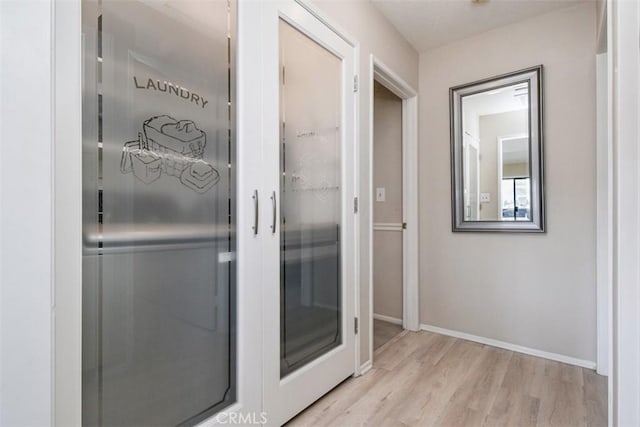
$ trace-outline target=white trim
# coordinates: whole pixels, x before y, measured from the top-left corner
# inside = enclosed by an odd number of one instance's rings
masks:
[[[376,231],[399,231],[399,232],[403,231],[403,224],[401,223],[373,223],[373,230]]]
[[[354,215],[354,229],[355,233],[354,240],[354,256],[356,264],[354,274],[354,314],[360,323],[362,318],[361,307],[361,268],[362,264],[360,247],[362,237],[360,208]],[[354,95],[354,131],[355,135],[354,150],[354,196],[360,204],[360,172],[361,168],[360,163],[361,154],[360,131],[360,88]],[[337,27],[332,27],[334,31],[338,31],[354,48],[355,52],[355,77],[360,85],[360,44],[347,33],[343,32],[341,28]],[[359,330],[355,337],[356,342],[354,362],[355,366],[354,372],[354,376],[358,376],[362,374],[360,359],[361,357],[361,342],[362,336]],[[321,16],[318,11],[313,11],[317,18]]]
[[[609,332],[611,327],[609,319],[609,295],[612,284],[613,254],[613,229],[612,224],[613,202],[613,166],[613,157],[612,142],[609,137],[608,106],[608,57],[607,53],[596,55],[597,95],[597,145],[596,149],[597,171],[597,195],[596,262],[597,282],[596,286],[597,298],[597,372],[608,377],[610,364],[609,343]]]
[[[420,328],[422,330],[449,336],[479,343],[520,353],[543,358],[590,369],[595,369],[596,363],[592,361],[585,360],[550,352],[545,351],[522,346],[510,343],[489,338],[482,337],[462,332],[442,328],[421,323]]]
[[[359,367],[360,374],[358,375],[363,375],[365,374],[372,369],[373,365],[372,366],[372,361],[371,359],[367,361]]]
[[[402,319],[384,315],[374,313],[373,315],[373,319],[378,320],[384,321],[390,323],[398,325],[402,325],[403,324],[403,320]]]
[[[369,245],[368,250],[369,282],[367,285],[369,293],[368,310],[367,316],[368,318],[369,331],[367,331],[369,336],[369,353],[367,361],[372,364],[373,363],[374,345],[373,312],[373,219],[373,207],[374,203],[371,190],[369,196],[370,200],[369,205]],[[374,104],[374,78],[375,68],[373,55],[370,55],[369,75],[367,77],[367,82],[370,86],[369,91],[369,156],[367,160],[369,176],[368,177],[368,188],[373,189],[374,184],[373,151],[374,119],[373,120]]]
[[[81,5],[80,0],[68,1],[56,0],[53,4],[53,36],[54,40],[52,52],[54,71],[53,116],[54,120],[53,211],[54,236],[53,323],[53,409],[54,425],[81,425],[82,379],[82,160],[82,52]]]
[[[371,57],[373,69],[374,79],[380,83],[401,99],[408,99],[417,96],[417,92],[407,83],[401,78],[389,67],[372,54]]]
[[[614,383],[616,380],[614,375],[616,363],[614,356],[613,338],[614,334],[613,280],[613,253],[614,225],[616,220],[613,215],[613,201],[612,202],[611,224],[612,242],[612,276],[611,285],[608,290],[607,294],[608,326],[608,335],[607,350],[609,357],[610,372],[611,374],[607,382],[607,411],[608,415],[607,426],[612,427],[614,416]],[[608,125],[607,136],[613,148],[613,81],[614,77],[613,48],[613,23],[612,4],[613,0],[604,0],[606,3],[606,32],[607,66],[607,121]],[[612,181],[612,198],[613,200],[614,171],[614,158],[612,153],[611,177]]]
[[[419,266],[418,249],[419,226],[418,219],[418,95],[416,90],[373,54],[370,55],[368,80],[369,90],[369,156],[367,160],[369,166],[368,189],[373,195],[373,148],[374,80],[382,84],[402,100],[403,109],[402,113],[403,175],[403,222],[407,224],[409,232],[403,232],[403,328],[415,331],[419,329],[419,311],[418,270]],[[369,197],[369,245],[368,249],[369,263],[369,310],[367,314],[369,322],[369,361],[373,360],[373,233],[373,197]]]
[[[54,10],[51,2],[14,2],[0,1],[0,115],[0,381],[0,425],[54,425],[53,393],[54,381],[54,292],[55,259],[54,254],[54,177],[55,135],[54,110],[55,78],[52,48],[54,44]]]
[[[640,4],[636,1],[609,1],[608,6],[612,21],[610,37],[612,43],[609,52],[613,62],[609,71],[613,77],[612,100],[612,123],[614,160],[613,209],[614,232],[613,263],[613,329],[612,376],[613,390],[612,425],[617,426],[640,426],[640,363],[640,282],[640,219],[638,212],[640,205],[640,178],[638,166],[640,162],[640,152],[638,145],[640,134],[638,119],[640,115],[640,53],[638,47],[640,36]]]
[[[335,23],[335,21],[311,0],[294,0],[296,2],[310,13],[315,16],[318,20],[346,42],[353,47],[357,49],[359,46],[358,40],[340,26]],[[356,70],[357,68],[358,61],[356,59]]]
[[[262,407],[262,357],[263,351],[262,328],[255,326],[261,324],[263,317],[263,287],[255,285],[262,283],[260,268],[255,268],[262,264],[262,247],[250,228],[253,222],[253,190],[260,187],[263,178],[258,174],[263,163],[263,135],[260,120],[262,104],[255,101],[261,99],[263,87],[261,78],[262,54],[262,40],[255,35],[260,29],[262,17],[262,3],[238,0],[235,25],[237,37],[235,56],[236,74],[236,157],[237,171],[236,208],[237,228],[236,241],[237,246],[236,269],[236,333],[237,345],[236,349],[237,403],[222,411],[228,414],[235,411],[245,413],[261,411]]]
[[[408,224],[404,233],[403,260],[404,291],[403,300],[403,326],[407,329],[413,331],[419,331],[419,229],[418,202],[419,198],[418,187],[418,94],[403,101],[403,169],[404,173],[403,188],[403,209],[404,223]]]

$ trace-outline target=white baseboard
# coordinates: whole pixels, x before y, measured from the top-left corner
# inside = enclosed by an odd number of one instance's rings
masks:
[[[370,370],[372,369],[372,362],[373,361],[369,360],[360,366],[360,376],[365,374]]]
[[[402,326],[403,322],[402,319],[394,318],[394,317],[373,313],[373,318],[375,319]]]
[[[442,328],[425,324],[421,324],[419,329],[423,330],[453,337],[467,340],[509,350],[516,352],[543,358],[560,362],[590,369],[596,369],[596,362],[585,360],[563,355],[530,348],[510,343],[474,335],[466,333]]]

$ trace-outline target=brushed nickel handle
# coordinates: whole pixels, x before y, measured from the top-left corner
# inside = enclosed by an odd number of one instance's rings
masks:
[[[259,226],[259,207],[258,194],[258,190],[254,190],[253,196],[252,197],[254,201],[254,224],[252,228],[254,232],[254,236],[258,234]]]
[[[273,191],[271,197],[270,197],[272,201],[272,224],[271,226],[272,234],[275,234],[276,230],[277,210],[277,206],[276,195],[275,191]]]

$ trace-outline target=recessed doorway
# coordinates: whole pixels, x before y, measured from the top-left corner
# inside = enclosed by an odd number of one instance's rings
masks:
[[[402,130],[402,99],[374,79],[374,102],[373,173],[374,200],[373,207],[373,282],[374,352],[403,330],[402,321],[403,307],[403,169]]]
[[[374,365],[374,351],[382,347],[405,329],[415,331],[419,330],[418,297],[417,157],[417,92],[392,70],[375,57],[371,55],[370,94],[371,103],[370,114],[369,165],[371,189],[370,199],[369,257],[371,261],[369,275],[369,361],[363,367],[360,373],[364,373]]]

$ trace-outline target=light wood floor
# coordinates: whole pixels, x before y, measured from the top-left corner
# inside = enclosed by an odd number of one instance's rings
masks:
[[[374,350],[376,350],[389,341],[401,332],[403,331],[403,326],[376,319],[374,319]]]
[[[607,386],[606,379],[590,370],[433,333],[404,331],[375,352],[373,369],[361,377],[348,379],[291,421],[289,426],[525,426],[607,426],[606,394]]]

